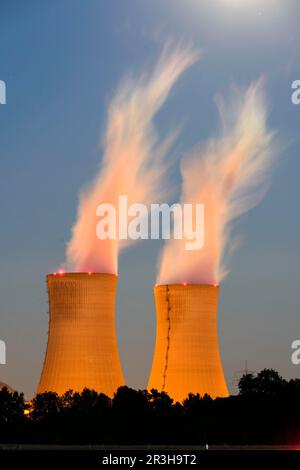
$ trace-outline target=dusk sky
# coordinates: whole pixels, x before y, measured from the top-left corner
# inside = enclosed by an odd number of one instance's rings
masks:
[[[189,41],[203,52],[203,57],[180,77],[155,121],[162,136],[177,127],[181,129],[179,138],[171,150],[173,161],[172,178],[177,200],[180,190],[179,161],[182,155],[218,133],[219,121],[215,100],[217,93],[226,97],[231,83],[246,87],[264,74],[269,113],[269,127],[277,130],[278,154],[272,173],[270,189],[261,204],[234,223],[234,235],[242,239],[229,264],[230,272],[221,285],[219,308],[219,337],[223,364],[229,390],[236,392],[235,378],[248,360],[248,369],[257,372],[264,368],[275,368],[286,378],[300,377],[300,367],[291,363],[291,342],[300,338],[300,213],[298,204],[300,199],[300,107],[291,102],[293,80],[300,80],[300,0],[102,0],[55,0],[50,2],[34,0],[0,0],[0,80],[6,81],[7,103],[0,106],[0,337],[7,345],[7,365],[0,365],[0,380],[31,397],[35,393],[42,367],[48,332],[48,305],[45,276],[54,271],[64,262],[66,246],[75,220],[79,190],[95,176],[101,161],[101,137],[105,129],[107,106],[123,76],[140,71],[156,61],[166,40]],[[155,309],[152,289],[156,279],[158,257],[163,242],[146,240],[131,247],[119,258],[119,279],[116,314],[119,348],[127,386],[146,388],[151,365],[155,338]]]

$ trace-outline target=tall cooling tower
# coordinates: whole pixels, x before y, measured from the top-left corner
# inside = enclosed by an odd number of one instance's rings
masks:
[[[62,394],[68,390],[81,391],[86,387],[111,396],[124,383],[116,341],[114,313],[117,276],[110,274],[67,273],[47,275],[50,316],[49,324],[48,343],[42,373],[37,393],[52,391]]]
[[[187,397],[188,393],[209,394],[212,398],[229,396],[222,368],[219,352],[217,330],[217,308],[219,288],[211,285],[159,285],[154,288],[157,317],[157,329],[156,344],[153,364],[148,386],[149,390],[154,389],[165,391],[174,399],[180,402]]]

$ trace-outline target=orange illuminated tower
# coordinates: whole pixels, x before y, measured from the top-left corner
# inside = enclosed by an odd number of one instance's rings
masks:
[[[62,394],[68,390],[81,391],[85,388],[93,389],[106,394],[111,397],[118,387],[124,384],[123,376],[118,351],[115,330],[115,298],[117,282],[117,276],[111,274],[83,273],[60,273],[47,276],[50,315],[49,322],[48,343],[42,372],[37,392],[53,391]]]
[[[157,318],[157,328],[155,352],[148,388],[166,392],[174,399],[180,402],[186,398],[189,393],[209,394],[212,398],[229,396],[224,376],[218,347],[217,320],[218,286],[206,285],[175,285],[159,285],[154,288]]]

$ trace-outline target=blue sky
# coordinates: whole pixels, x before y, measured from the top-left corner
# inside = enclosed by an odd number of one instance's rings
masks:
[[[8,104],[0,106],[0,338],[7,343],[7,365],[0,367],[0,379],[30,396],[34,393],[41,369],[47,336],[48,323],[45,275],[61,264],[76,212],[78,190],[94,176],[101,160],[100,141],[105,125],[107,106],[122,76],[131,71],[137,71],[155,60],[166,38],[190,40],[204,51],[203,59],[186,72],[174,88],[165,106],[155,121],[161,134],[181,124],[182,131],[174,152],[174,183],[178,182],[178,158],[197,143],[213,136],[219,127],[214,97],[218,92],[225,95],[231,82],[245,86],[264,73],[267,79],[266,89],[270,108],[270,125],[277,130],[282,146],[282,151],[273,173],[270,191],[260,206],[236,223],[236,233],[242,236],[243,244],[231,261],[231,272],[222,285],[219,312],[219,330],[222,358],[228,383],[232,391],[235,372],[243,368],[246,358],[250,369],[257,371],[265,367],[273,367],[286,377],[298,377],[300,369],[290,363],[291,342],[300,337],[299,266],[299,208],[300,184],[299,135],[300,107],[291,104],[291,82],[300,78],[300,3],[296,0],[163,0],[140,1],[136,0],[34,0],[2,0],[0,6],[0,79],[6,81]],[[154,347],[155,315],[152,292],[160,243],[146,241],[129,249],[120,259],[117,317],[119,347],[128,386],[146,387]]]

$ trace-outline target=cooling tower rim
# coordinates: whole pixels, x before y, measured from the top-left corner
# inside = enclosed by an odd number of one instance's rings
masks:
[[[155,284],[154,286],[154,290],[164,289],[168,287],[169,288],[173,288],[177,289],[181,288],[183,289],[185,288],[198,289],[200,288],[205,289],[211,288],[215,289],[219,289],[221,285],[215,284],[206,284],[200,283],[202,284],[192,283],[171,283],[167,284]]]
[[[58,272],[56,273],[50,273],[46,275],[47,280],[48,279],[71,279],[69,278],[76,279],[80,280],[78,279],[96,278],[105,278],[103,277],[114,279],[118,278],[117,274],[108,273],[86,272]]]

